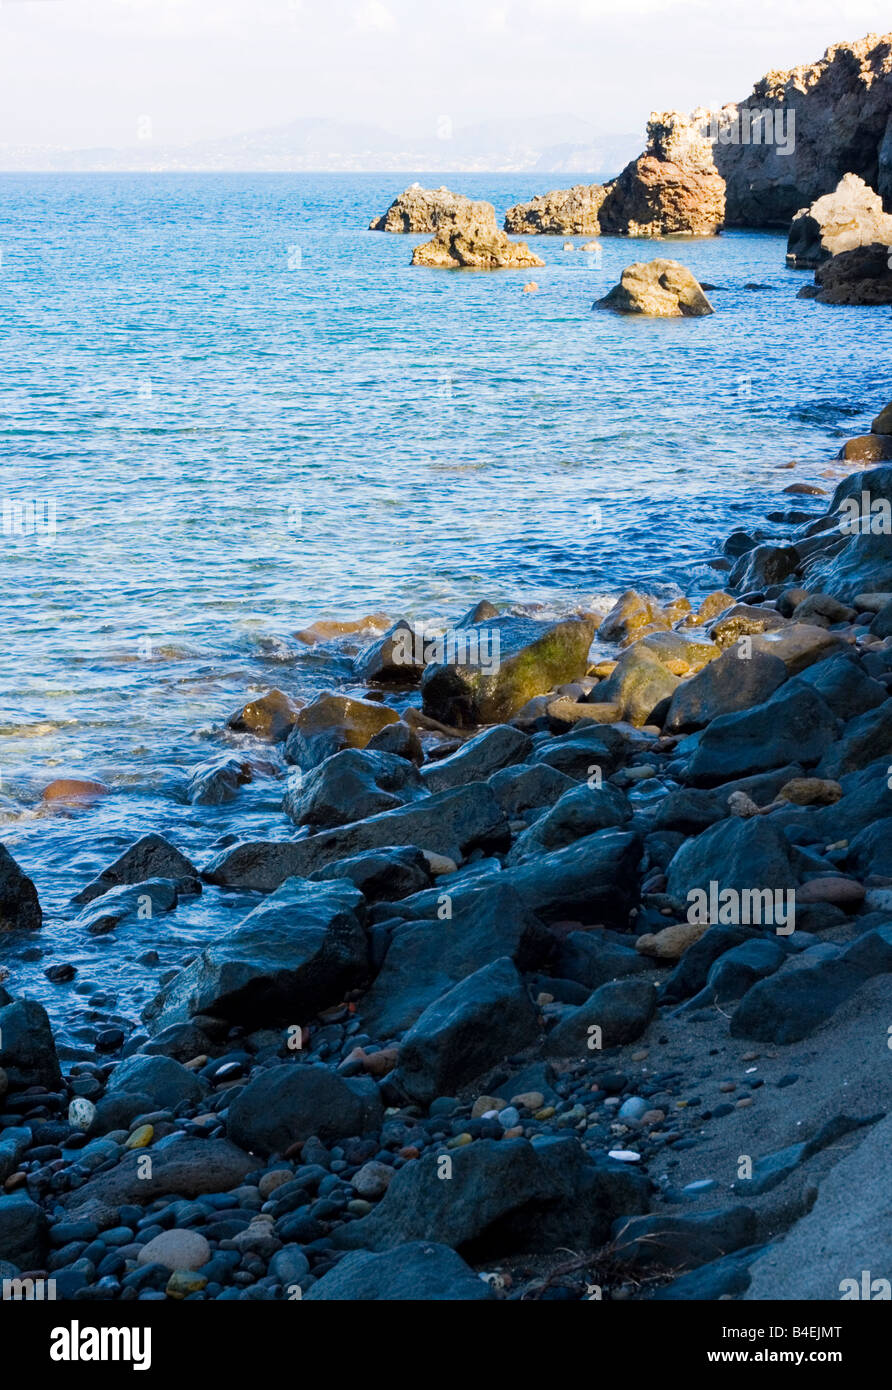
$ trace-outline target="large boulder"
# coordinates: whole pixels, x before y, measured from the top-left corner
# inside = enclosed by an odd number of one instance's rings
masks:
[[[742,893],[747,890],[763,889],[781,890],[793,887],[797,880],[792,864],[790,843],[779,829],[766,819],[729,817],[684,843],[668,865],[667,892],[683,904],[694,890],[708,892],[711,883],[717,884],[719,891],[729,889]]]
[[[608,1049],[635,1041],[644,1032],[654,1015],[657,999],[656,987],[649,981],[630,977],[608,982],[598,987],[584,1003],[567,1011],[547,1037],[547,1051],[553,1056],[591,1059],[592,1052],[603,1047]]]
[[[475,202],[439,215],[433,239],[416,247],[412,257],[412,265],[440,268],[492,269],[541,267],[545,263],[523,242],[514,242],[496,225],[494,207],[486,202]]]
[[[686,780],[696,786],[713,786],[732,779],[750,776],[795,762],[808,766],[817,763],[836,736],[837,721],[832,711],[815,688],[805,685],[784,684],[766,701],[750,709],[716,717],[699,737],[699,743],[687,768]]]
[[[172,1023],[186,1022],[195,1014],[208,1014],[234,1022],[270,1027],[276,1021],[293,1025],[340,1001],[345,990],[356,984],[367,967],[367,944],[360,914],[364,898],[355,887],[345,882],[310,883],[300,878],[291,878],[249,914],[239,926],[205,950],[161,991],[146,1009],[145,1016],[156,1032]]]
[[[698,282],[690,271],[678,261],[660,258],[647,262],[635,262],[623,271],[620,282],[603,298],[595,302],[594,308],[607,309],[622,313],[662,317],[692,317],[712,314],[714,310]]]
[[[476,848],[499,851],[509,848],[510,834],[506,817],[487,783],[470,783],[346,826],[333,828],[300,840],[247,842],[222,851],[204,870],[206,879],[223,886],[271,892],[293,876],[306,877],[315,871],[368,851],[394,846],[412,846],[459,861]]]
[[[295,1061],[268,1068],[251,1079],[229,1107],[228,1136],[241,1149],[266,1156],[272,1153],[283,1153],[293,1144],[315,1135],[325,1143],[363,1134],[380,1128],[383,1112],[376,1084],[368,1078],[346,1079],[324,1066]]]
[[[370,901],[386,898],[391,900],[426,890],[430,883],[431,875],[428,861],[423,852],[411,846],[391,846],[376,850],[369,850],[312,872],[309,876],[311,882],[348,879]]]
[[[599,211],[608,191],[600,184],[574,186],[568,189],[554,190],[509,208],[504,221],[504,231],[524,235],[598,235],[600,230]]]
[[[42,913],[36,889],[31,879],[24,874],[5,846],[0,845],[0,931],[39,928],[42,923]]]
[[[273,687],[235,711],[227,720],[227,727],[237,732],[246,732],[270,742],[277,742],[286,738],[297,719],[300,710],[305,702],[290,696],[277,687]]]
[[[741,649],[733,647],[724,651],[721,656],[674,690],[663,727],[669,733],[693,730],[708,724],[717,716],[738,712],[765,701],[786,681],[788,673],[785,664],[776,656],[754,652],[749,660],[741,659]]]
[[[714,163],[712,146],[694,123],[677,111],[652,113],[647,128],[647,146],[644,154],[625,168],[616,180],[609,184],[599,213],[601,229],[606,234],[653,238],[682,235],[713,236],[721,230],[725,219],[725,184]]]
[[[19,999],[0,1007],[0,1070],[6,1073],[10,1088],[23,1089],[36,1085],[52,1090],[61,1085],[61,1072],[47,1012],[38,1002],[28,999]]]
[[[398,713],[381,703],[328,693],[320,696],[299,712],[295,726],[285,745],[286,759],[307,771],[344,748],[365,748],[371,738],[387,726],[398,721]]]
[[[44,1212],[24,1191],[7,1194],[0,1193],[0,1262],[8,1262],[22,1270],[40,1269],[43,1265],[47,1240],[47,1222]]]
[[[340,1227],[332,1236],[335,1246],[381,1251],[419,1239],[439,1241],[472,1258],[485,1259],[516,1251],[542,1251],[552,1255],[556,1246],[595,1249],[608,1238],[612,1222],[619,1216],[643,1212],[647,1206],[647,1179],[620,1164],[601,1157],[592,1160],[573,1135],[546,1138],[534,1145],[523,1139],[477,1141],[450,1154],[450,1178],[443,1179],[440,1156],[432,1152],[399,1170],[375,1210],[365,1218]]]
[[[416,182],[396,197],[384,215],[371,219],[369,230],[396,233],[428,233],[435,232],[443,215],[453,214],[458,210],[467,211],[473,206],[472,201],[463,195],[455,194],[444,186],[434,189],[426,189]]]
[[[821,304],[854,306],[861,305],[875,306],[892,304],[892,270],[888,245],[874,242],[839,254],[819,266],[815,273],[816,290],[801,296],[813,298]]]
[[[565,847],[584,837],[606,829],[622,826],[632,818],[632,808],[626,797],[618,788],[606,784],[598,788],[586,785],[576,786],[562,795],[552,808],[546,812],[518,837],[507,859],[509,865]]]
[[[892,244],[892,216],[884,212],[882,199],[856,174],[847,173],[840,181],[833,192],[825,194],[808,207],[799,210],[793,220],[788,237],[786,261],[792,268],[813,268],[839,253],[873,243]]]
[[[723,109],[723,127],[714,146],[715,163],[726,182],[726,214],[728,225],[761,226],[787,226],[798,210],[811,205],[851,171],[877,188],[889,208],[892,195],[892,166],[880,163],[892,111],[889,77],[892,72],[892,37],[873,33],[858,41],[833,44],[817,62],[806,62],[787,71],[771,71],[756,83],[751,95],[738,105]]]
[[[435,905],[430,906],[430,919],[408,920],[394,927],[382,968],[357,1008],[365,1030],[382,1039],[405,1032],[427,1008],[462,981],[501,958],[510,958],[521,972],[540,968],[547,962],[553,943],[550,933],[509,882],[502,884],[498,878],[479,887],[472,883],[463,891],[451,896],[451,915],[441,918]]]
[[[615,705],[620,718],[638,727],[654,722],[654,712],[672,699],[680,679],[671,673],[655,653],[644,645],[645,638],[624,652],[611,675],[594,688],[589,699],[589,703]]]
[[[430,793],[414,765],[397,755],[354,748],[347,748],[335,754],[301,778],[297,786],[287,792],[284,799],[284,808],[295,824],[327,829],[363,819],[421,799]]]
[[[448,757],[430,763],[421,771],[422,784],[435,793],[471,782],[487,780],[500,770],[524,762],[532,750],[532,742],[529,736],[511,725],[498,725],[482,732],[469,740],[459,749]]]
[[[463,630],[461,650],[456,646],[453,660],[428,666],[421,683],[424,712],[439,721],[459,727],[508,721],[531,698],[584,675],[595,628],[594,620],[572,617],[548,623],[510,614]]]
[[[463,980],[425,1009],[404,1037],[400,1046],[398,1068],[392,1078],[414,1102],[427,1105],[440,1095],[450,1095],[509,1055],[523,1050],[538,1034],[538,1014],[511,959],[502,957]]]

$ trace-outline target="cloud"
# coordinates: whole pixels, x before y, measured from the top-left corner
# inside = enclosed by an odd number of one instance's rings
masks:
[[[367,0],[355,11],[354,18],[355,28],[361,32],[391,32],[397,29],[396,19],[390,9],[379,0]]]

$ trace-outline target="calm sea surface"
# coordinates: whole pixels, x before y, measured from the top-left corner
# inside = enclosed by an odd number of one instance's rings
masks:
[[[249,695],[272,684],[306,695],[349,679],[345,647],[307,650],[293,635],[316,618],[354,618],[374,611],[448,620],[482,597],[560,611],[636,584],[676,585],[688,593],[717,586],[705,561],[732,527],[758,520],[792,479],[819,480],[843,438],[861,430],[892,393],[889,310],[828,308],[794,297],[808,276],[785,270],[782,235],[732,232],[714,240],[665,244],[604,239],[600,257],[563,249],[564,238],[533,239],[546,267],[530,272],[452,273],[410,267],[412,238],[369,233],[365,228],[413,178],[493,200],[497,213],[561,180],[543,175],[0,175],[0,418],[3,501],[0,693],[0,835],[39,886],[46,928],[27,945],[3,948],[14,985],[40,996],[73,1039],[88,1042],[99,1012],[133,1019],[165,969],[238,920],[250,899],[208,891],[171,915],[97,939],[70,925],[69,897],[142,832],[160,830],[202,862],[221,837],[285,835],[275,766],[226,807],[190,807],[182,791],[188,770],[228,746],[220,724]],[[671,254],[713,285],[714,317],[687,321],[636,321],[590,311],[631,260]],[[58,776],[98,777],[114,794],[76,814],[40,810],[41,788]],[[79,966],[73,985],[49,986],[42,970],[63,959]],[[159,951],[160,968],[136,963],[148,947]]]

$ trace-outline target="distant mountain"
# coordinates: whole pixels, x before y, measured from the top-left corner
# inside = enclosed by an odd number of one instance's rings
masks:
[[[182,146],[164,145],[148,139],[126,148],[60,149],[0,145],[0,170],[7,171],[278,171],[392,172],[405,171],[556,172],[613,175],[641,151],[640,134],[602,134],[591,122],[575,117],[558,115],[540,118],[505,118],[454,128],[445,116],[429,135],[400,136],[375,125],[322,118],[301,118],[288,124]]]

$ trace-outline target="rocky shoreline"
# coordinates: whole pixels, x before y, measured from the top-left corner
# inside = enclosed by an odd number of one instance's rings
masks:
[[[240,924],[169,976],[130,1033],[108,1021],[89,1060],[61,1061],[44,1009],[15,993],[15,951],[42,930],[37,888],[0,848],[0,932],[12,970],[0,986],[0,1279],[50,1280],[59,1300],[840,1298],[844,1281],[888,1272],[884,1154],[888,1148],[888,977],[892,972],[892,466],[845,475],[826,504],[811,485],[794,483],[766,533],[733,532],[712,564],[723,585],[697,604],[629,590],[609,612],[574,612],[549,623],[481,601],[447,633],[401,621],[359,651],[352,675],[365,697],[272,690],[231,717],[232,736],[281,747],[292,772],[269,840],[227,845],[198,865],[159,835],[145,835],[90,884],[72,885],[84,933],[109,934],[127,918],[171,913],[206,885],[257,895]],[[889,456],[892,405],[840,459],[840,471]],[[238,753],[201,776],[196,796],[238,796]]]

